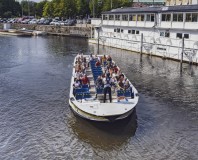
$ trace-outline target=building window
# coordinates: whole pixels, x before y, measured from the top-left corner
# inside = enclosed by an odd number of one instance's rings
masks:
[[[183,12],[182,14],[178,14],[178,22],[183,22]]]
[[[192,13],[192,22],[198,22],[198,14],[196,13]]]
[[[121,33],[123,33],[123,29],[121,29]]]
[[[115,15],[115,20],[120,21],[120,15]]]
[[[189,39],[189,34],[184,34],[184,38],[187,39]]]
[[[133,15],[129,15],[129,21],[133,21],[132,20]]]
[[[117,32],[117,29],[114,29],[114,32]]]
[[[137,16],[135,15],[133,15],[132,21],[136,21],[137,20]]]
[[[146,16],[146,21],[151,21],[151,16],[152,15],[148,14]]]
[[[193,21],[192,20],[192,14],[190,13],[186,13],[186,20],[184,21],[189,22]]]
[[[171,14],[162,14],[162,21],[171,21]]]
[[[131,30],[128,30],[128,34],[131,34],[132,33]]]
[[[132,30],[132,34],[135,34],[135,30]]]
[[[176,36],[176,38],[178,38],[182,39],[182,33],[177,33]]]
[[[170,32],[166,31],[165,33],[165,37],[170,37]]]
[[[141,15],[141,21],[144,21],[144,15]]]
[[[124,21],[128,21],[128,15],[122,15],[122,20]]]
[[[141,15],[137,15],[137,21],[141,21]]]
[[[173,14],[173,21],[179,22],[183,22],[183,13],[179,13],[181,14]]]
[[[151,14],[151,22],[154,22],[155,20],[155,15],[153,14]]]
[[[160,32],[160,36],[163,37],[164,37],[164,32]]]
[[[198,14],[196,13],[186,13],[186,22],[197,22],[198,20],[197,21],[198,17]]]
[[[109,15],[109,20],[114,20],[114,15]]]
[[[117,28],[117,32],[120,33],[120,28]]]
[[[140,31],[136,30],[136,34],[139,34],[139,32]]]
[[[103,20],[108,20],[108,15],[103,15]]]

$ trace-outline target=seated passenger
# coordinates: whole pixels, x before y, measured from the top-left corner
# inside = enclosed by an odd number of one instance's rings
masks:
[[[97,62],[95,64],[96,68],[97,67],[101,66],[101,64],[99,60],[97,60]]]
[[[119,79],[118,86],[121,90],[124,90],[124,83],[120,80]]]
[[[106,61],[107,59],[105,54],[102,58],[102,63],[105,68],[107,62]]]
[[[81,79],[83,85],[89,85],[90,87],[90,82],[86,74],[84,74],[84,75]]]
[[[80,79],[83,77],[83,74],[81,70],[76,72],[74,77]]]
[[[80,88],[81,86],[81,80],[77,78],[75,78],[74,81],[73,87],[76,88]]]
[[[130,84],[128,80],[126,80],[124,84],[124,89],[126,90],[130,89]]]
[[[114,72],[117,74],[119,70],[120,69],[116,66],[118,65],[114,65],[113,69],[114,67]]]
[[[104,84],[101,76],[97,76],[99,77],[96,79],[96,88],[103,88],[104,86]]]
[[[112,59],[110,55],[107,57],[107,63],[110,64],[112,63]]]

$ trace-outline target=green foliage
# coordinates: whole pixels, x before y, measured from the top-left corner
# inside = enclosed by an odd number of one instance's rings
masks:
[[[0,17],[10,18],[12,16],[19,16],[21,9],[19,2],[15,2],[15,0],[0,0]]]
[[[0,0],[0,16],[2,17],[17,16],[22,16],[20,15],[28,16],[26,15],[41,17],[41,16],[48,17],[57,17],[70,18],[78,16],[80,17],[84,17],[90,15],[90,14],[95,17],[99,17],[101,16],[101,12],[110,10],[114,8],[124,7],[133,5],[132,4],[132,0],[50,0],[44,0],[38,3],[36,3],[32,1],[22,0],[20,5],[18,1],[12,0]],[[112,6],[111,4],[112,1]]]

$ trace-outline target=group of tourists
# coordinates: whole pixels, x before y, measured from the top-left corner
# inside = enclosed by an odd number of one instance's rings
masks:
[[[111,103],[112,101],[112,89],[114,89],[114,91],[121,90],[124,92],[125,90],[129,90],[132,91],[132,88],[129,82],[126,77],[122,73],[120,69],[112,60],[111,56],[108,55],[108,56],[105,55],[101,57],[95,56],[95,57],[97,60],[95,65],[96,67],[101,66],[104,68],[104,73],[97,78],[96,81],[96,87],[99,88],[104,88],[104,98],[103,100],[104,104],[106,100],[106,96],[107,92],[109,95],[109,99]]]
[[[111,57],[110,55],[106,56],[107,55],[99,56],[96,55],[94,56],[91,54],[89,58],[89,62],[88,61],[87,63],[86,57],[83,56],[83,54],[78,54],[77,58],[76,59],[75,66],[74,85],[73,83],[74,88],[78,88],[82,86],[83,85],[88,85],[90,88],[90,81],[86,74],[86,70],[89,65],[89,63],[90,61],[95,60],[96,60],[95,67],[102,67],[103,73],[100,75],[98,77],[95,82],[96,88],[101,88],[103,89],[104,97],[103,101],[105,104],[106,99],[106,95],[109,94],[109,99],[111,103],[112,101],[112,89],[114,89],[114,92],[118,90],[124,90],[122,91],[129,90],[132,92],[132,88],[130,84],[130,83],[125,76],[121,71],[119,67],[113,62]]]
[[[88,77],[87,78],[86,70],[88,66],[88,61],[87,63],[86,57],[83,56],[83,53],[80,54],[79,53],[76,59],[75,65],[75,69],[74,82],[74,85],[73,83],[74,88],[81,88],[83,84],[84,85],[88,85],[90,88],[90,81]]]

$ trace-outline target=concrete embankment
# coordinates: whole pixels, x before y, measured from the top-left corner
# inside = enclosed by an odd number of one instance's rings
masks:
[[[46,25],[42,25],[24,24],[11,24],[11,28],[14,29],[20,29],[25,28],[29,30],[35,30],[47,32],[48,34],[62,36],[75,36],[87,38],[90,38],[92,33],[92,29],[91,25],[87,25],[69,26],[62,26]],[[3,24],[0,24],[0,28],[3,28]]]

